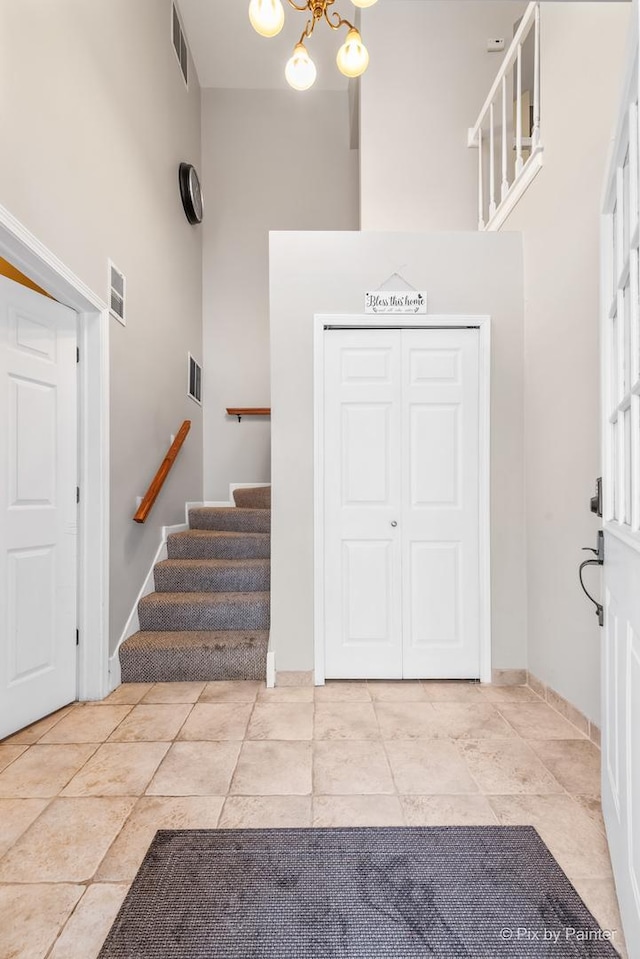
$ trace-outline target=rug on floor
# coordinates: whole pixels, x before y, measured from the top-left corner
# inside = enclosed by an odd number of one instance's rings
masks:
[[[612,959],[618,954],[602,931],[533,827],[475,827],[212,830],[158,831],[101,951],[99,959],[425,959]]]

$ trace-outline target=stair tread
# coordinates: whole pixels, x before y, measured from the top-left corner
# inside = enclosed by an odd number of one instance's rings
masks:
[[[189,605],[215,605],[229,603],[254,605],[264,603],[269,603],[270,597],[269,591],[252,591],[216,592],[212,591],[170,592],[155,591],[141,598],[140,604]]]
[[[127,638],[121,648],[126,646],[128,651],[136,649],[163,648],[217,648],[246,645],[253,646],[262,646],[268,644],[269,630],[228,630],[206,631],[148,631],[142,630]]]
[[[201,537],[213,537],[234,539],[250,537],[262,540],[268,540],[271,533],[265,532],[227,530],[195,529],[190,529],[170,534],[170,538]]]
[[[270,564],[269,558],[174,558],[162,560],[155,564],[156,567],[173,567],[192,568],[201,567],[208,569],[261,568]]]

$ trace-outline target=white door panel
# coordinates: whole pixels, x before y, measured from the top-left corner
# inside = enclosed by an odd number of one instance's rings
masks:
[[[326,678],[478,677],[480,666],[479,640],[478,391],[478,330],[328,330],[325,336],[324,395],[324,580],[325,672]]]
[[[2,438],[0,488],[0,738],[73,700],[76,693],[76,442],[76,316],[73,311],[0,276],[0,434]]]

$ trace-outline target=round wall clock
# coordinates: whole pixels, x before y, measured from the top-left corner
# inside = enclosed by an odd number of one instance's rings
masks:
[[[189,223],[193,225],[201,223],[203,218],[204,208],[204,203],[202,191],[197,173],[193,165],[184,162],[179,165],[179,182],[181,198],[185,214]]]

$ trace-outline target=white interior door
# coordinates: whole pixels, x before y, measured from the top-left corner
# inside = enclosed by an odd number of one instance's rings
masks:
[[[0,593],[0,738],[74,700],[76,693],[76,562],[77,512],[76,314],[72,310],[0,276]]]
[[[638,7],[635,3],[632,17],[634,36],[611,165],[608,174],[603,215],[602,377],[604,560],[604,617],[602,663],[602,802],[627,945],[631,959],[640,958],[640,302],[639,216],[638,67]]]
[[[474,329],[365,329],[327,329],[324,347],[324,598],[325,674],[326,678],[480,677],[479,593],[479,512],[478,331]]]

